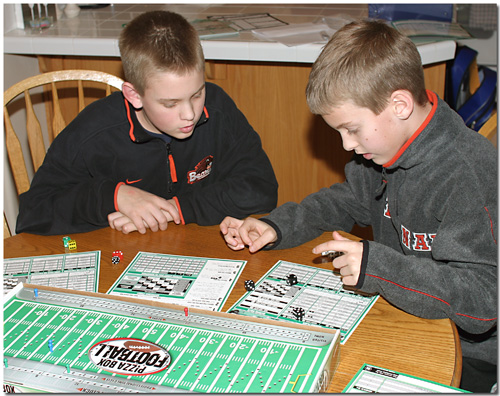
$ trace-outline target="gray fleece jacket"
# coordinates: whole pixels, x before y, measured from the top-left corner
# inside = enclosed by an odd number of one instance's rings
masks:
[[[325,231],[341,230],[350,231],[355,223],[373,228],[374,241],[363,241],[364,248],[361,274],[356,288],[365,292],[378,293],[394,305],[407,312],[420,317],[433,319],[450,318],[457,325],[461,338],[463,356],[476,358],[496,364],[497,358],[497,209],[497,152],[491,143],[476,132],[467,128],[461,118],[433,93],[428,94],[434,107],[426,121],[392,160],[382,167],[357,155],[345,166],[346,181],[321,190],[305,198],[300,204],[289,202],[274,210],[262,219],[274,227],[278,234],[278,242],[272,247],[281,249],[296,246],[315,238]]]

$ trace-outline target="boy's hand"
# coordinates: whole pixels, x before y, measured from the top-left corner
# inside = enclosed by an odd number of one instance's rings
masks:
[[[139,231],[135,225],[132,220],[120,212],[114,212],[108,215],[109,226],[113,229],[118,230],[116,231],[121,231],[125,234],[135,231]],[[163,212],[168,219],[170,215],[168,212]],[[145,228],[150,228],[148,224],[144,222]],[[160,229],[158,228],[156,231]],[[168,220],[171,221],[173,220]]]
[[[236,250],[240,250],[247,246],[249,247],[249,251],[253,253],[259,250],[268,244],[276,241],[277,237],[276,231],[268,224],[257,219],[250,217],[244,220],[241,220],[230,217],[226,217],[220,224],[220,229],[229,248]]]
[[[137,231],[137,229],[133,222],[126,216],[120,212],[113,212],[108,215],[108,221],[111,228],[116,230],[121,231],[125,234],[135,231]],[[148,224],[144,223],[144,227],[148,228]]]
[[[339,251],[344,253],[344,255],[337,257],[332,261],[334,268],[340,269],[340,273],[342,277],[342,282],[346,285],[353,286],[357,284],[360,275],[363,252],[363,246],[362,242],[353,241],[343,237],[336,231],[332,234],[334,240],[319,245],[313,248],[313,254],[320,254],[324,251],[331,250]]]
[[[119,187],[117,194],[117,202],[119,213],[127,217],[133,226],[130,225],[122,219],[118,222],[119,215],[107,216],[111,227],[121,230],[125,233],[137,230],[143,235],[148,227],[155,232],[159,230],[164,230],[168,227],[168,222],[173,221],[178,225],[180,222],[180,216],[178,212],[176,204],[173,200],[167,200],[145,191],[128,185],[123,185]]]

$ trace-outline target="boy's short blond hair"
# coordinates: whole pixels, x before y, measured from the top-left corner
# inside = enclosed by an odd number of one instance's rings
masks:
[[[170,72],[181,74],[195,70],[204,71],[204,58],[202,46],[196,29],[183,17],[179,14],[167,11],[150,11],[140,15],[127,24],[120,35],[119,46],[125,79],[133,85],[140,94],[144,94],[149,77],[158,72]]]
[[[350,102],[357,106],[367,108],[379,115],[386,107],[392,93],[400,89],[409,91],[418,105],[425,105],[428,99],[425,89],[424,77],[420,54],[411,40],[383,21],[365,20],[350,23],[338,30],[327,44],[313,65],[306,91],[308,105],[314,114],[325,115],[330,113],[332,108]]]

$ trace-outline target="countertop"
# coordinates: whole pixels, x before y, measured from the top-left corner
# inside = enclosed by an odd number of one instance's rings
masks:
[[[364,18],[368,16],[368,4],[148,4],[114,4],[100,9],[82,9],[78,17],[68,18],[64,15],[57,20],[53,26],[40,32],[29,29],[13,29],[4,33],[4,54],[21,54],[119,57],[118,36],[124,25],[142,12],[155,9],[162,9],[177,12],[191,21],[213,15],[223,15],[267,13],[289,24],[308,23],[318,21],[321,17]],[[239,36],[221,39],[201,40],[206,59],[211,60],[286,62],[297,62],[310,63],[314,62],[326,42],[313,43],[290,47],[280,43],[260,40],[249,31],[241,31]],[[445,61],[453,58],[456,45],[454,41],[444,41],[418,46],[424,65]]]

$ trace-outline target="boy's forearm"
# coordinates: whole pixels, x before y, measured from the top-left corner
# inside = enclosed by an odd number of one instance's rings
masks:
[[[405,255],[389,247],[370,241],[365,277],[361,290],[370,293],[379,293],[390,302],[407,312],[417,316],[431,319],[450,318],[461,328],[471,333],[480,333],[488,331],[496,322],[497,310],[497,268],[495,263],[477,262],[469,264],[437,261],[432,259]]]
[[[84,183],[73,186],[67,184],[68,188],[62,189],[57,186],[33,185],[31,189],[20,197],[20,209],[15,232],[28,232],[45,235],[50,235],[77,232],[85,232],[108,226],[107,215],[113,212],[113,201],[114,189],[113,182],[103,181],[99,183]]]

